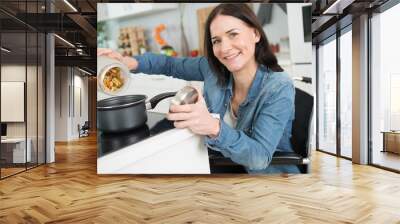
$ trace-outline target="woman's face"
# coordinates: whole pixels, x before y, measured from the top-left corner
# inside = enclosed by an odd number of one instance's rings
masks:
[[[239,72],[242,70],[255,63],[255,45],[260,39],[258,32],[241,20],[235,17],[223,15],[217,15],[210,25],[211,40],[214,54],[219,61],[226,66],[229,71],[234,72]]]

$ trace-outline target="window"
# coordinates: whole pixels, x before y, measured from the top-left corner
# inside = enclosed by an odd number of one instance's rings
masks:
[[[336,40],[334,39],[324,44],[319,46],[318,51],[318,88],[318,148],[321,150],[332,153],[336,153],[336,83]]]
[[[3,100],[0,106],[1,122],[7,124],[7,133],[2,133],[2,140],[0,146],[0,177],[1,179],[37,166],[45,162],[45,63],[46,56],[45,47],[46,42],[45,34],[19,21],[3,12],[0,12],[0,17],[10,22],[4,23],[0,23],[0,79],[1,99],[7,98],[9,101]],[[45,2],[41,1],[28,2],[26,1],[2,1],[1,7],[6,6],[15,9],[15,6],[19,8],[19,16],[24,16],[24,13],[40,13]]]
[[[352,38],[351,25],[350,30],[344,33],[340,36],[340,145],[340,154],[345,157],[352,158]]]
[[[372,164],[381,166],[396,170],[400,170],[400,151],[393,150],[389,150],[385,144],[391,144],[395,150],[400,148],[400,141],[394,139],[400,139],[400,132],[397,134],[391,132],[400,129],[400,102],[398,98],[400,94],[400,64],[398,60],[398,54],[400,51],[400,45],[398,41],[400,38],[400,34],[396,28],[400,19],[400,3],[381,13],[374,14],[371,20],[371,95],[370,103],[371,107],[370,115],[371,119],[371,124],[372,158]],[[388,143],[386,136],[392,138]]]

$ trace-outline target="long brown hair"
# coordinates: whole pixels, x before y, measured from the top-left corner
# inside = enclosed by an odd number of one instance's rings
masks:
[[[260,36],[260,39],[258,43],[256,43],[255,50],[255,59],[258,64],[261,64],[266,66],[273,71],[278,72],[284,71],[278,63],[276,57],[273,53],[270,48],[268,40],[266,36],[262,27],[258,21],[256,16],[251,9],[247,4],[232,4],[226,3],[219,5],[213,9],[207,19],[205,26],[205,33],[204,44],[205,54],[212,70],[217,76],[219,85],[226,85],[229,78],[230,73],[228,69],[216,58],[213,52],[213,47],[211,39],[210,26],[215,17],[219,15],[225,15],[234,17],[239,19],[246,23],[249,26],[256,29]]]

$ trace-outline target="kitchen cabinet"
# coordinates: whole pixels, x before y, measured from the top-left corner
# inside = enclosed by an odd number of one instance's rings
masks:
[[[209,7],[208,7],[200,9],[197,10],[198,28],[199,32],[199,53],[200,55],[204,55],[204,40],[205,24],[208,17],[211,12],[215,7],[213,6]]]
[[[390,131],[386,132],[382,132],[383,134],[383,152],[390,152],[398,154],[400,154],[400,131]]]

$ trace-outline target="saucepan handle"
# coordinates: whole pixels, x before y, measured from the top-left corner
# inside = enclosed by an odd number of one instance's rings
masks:
[[[150,99],[149,102],[146,102],[146,108],[147,110],[155,108],[156,105],[162,100],[170,97],[174,97],[175,96],[177,92],[166,92],[157,95]]]

